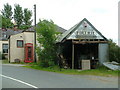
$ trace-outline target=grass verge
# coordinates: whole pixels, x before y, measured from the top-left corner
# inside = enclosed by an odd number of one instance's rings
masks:
[[[98,69],[84,70],[79,70],[65,69],[61,69],[57,66],[45,68],[41,67],[36,64],[32,65],[31,63],[31,65],[23,66],[24,67],[38,70],[46,71],[60,73],[64,74],[77,75],[93,75],[98,76],[113,77],[117,77],[118,75],[119,72],[120,74],[120,71],[116,71],[110,70],[103,66],[98,68]]]
[[[2,64],[8,64],[10,62],[6,59],[4,59],[3,61],[2,59]]]

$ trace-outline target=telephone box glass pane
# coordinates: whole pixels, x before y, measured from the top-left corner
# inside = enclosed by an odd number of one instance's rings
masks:
[[[28,58],[31,58],[32,54],[32,50],[31,52],[32,48],[30,47],[28,47]]]

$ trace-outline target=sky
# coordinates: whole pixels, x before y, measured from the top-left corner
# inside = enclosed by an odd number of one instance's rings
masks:
[[[36,10],[37,18],[37,22],[39,22],[39,19],[45,19],[50,20],[50,19],[54,21],[54,23],[58,25],[63,28],[68,30],[73,26],[84,19],[84,18],[88,18],[86,19],[91,22],[92,25],[96,27],[96,29],[100,31],[105,37],[109,39],[113,39],[114,42],[118,43],[118,3],[120,0],[1,0],[0,3],[0,9],[1,11],[4,7],[4,4],[9,3],[14,9],[14,5],[17,4],[21,4],[19,5],[23,7],[21,8],[27,8],[33,11],[34,11],[34,4],[36,4]],[[34,17],[31,18],[34,19]],[[34,16],[34,13],[33,14]]]

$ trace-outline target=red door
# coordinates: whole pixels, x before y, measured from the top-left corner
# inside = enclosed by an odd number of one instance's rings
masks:
[[[33,58],[33,44],[31,43],[26,43],[25,46],[25,61],[23,62],[33,62],[34,61]]]

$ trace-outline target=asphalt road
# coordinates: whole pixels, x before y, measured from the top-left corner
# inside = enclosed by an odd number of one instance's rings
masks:
[[[26,68],[22,67],[15,65],[17,66],[7,65],[2,65],[2,73],[0,73],[0,77],[2,77],[2,88],[118,88],[118,79],[115,77],[109,78],[111,77],[105,77],[91,76],[83,75],[85,76],[81,75],[70,75],[60,74],[52,72],[43,71],[31,69]]]

